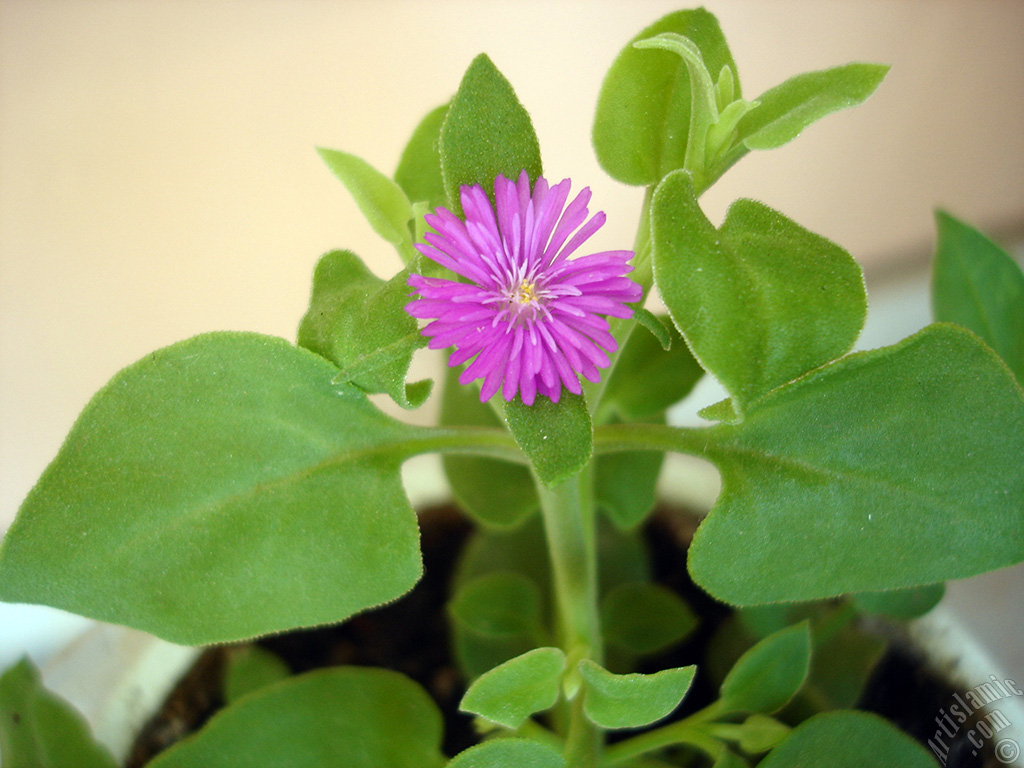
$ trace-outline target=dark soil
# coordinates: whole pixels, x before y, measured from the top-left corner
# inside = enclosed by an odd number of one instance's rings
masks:
[[[262,639],[258,643],[283,658],[295,674],[332,665],[378,666],[397,670],[421,684],[437,702],[445,718],[444,752],[453,755],[478,741],[469,717],[457,709],[465,688],[452,658],[444,608],[452,575],[460,550],[473,529],[454,508],[438,508],[426,512],[420,521],[425,576],[411,592],[394,603],[350,619],[341,625],[294,632]],[[881,661],[864,694],[860,707],[884,716],[924,744],[935,735],[937,714],[952,701],[953,690],[934,676],[909,652],[894,646]],[[126,768],[142,768],[152,757],[203,725],[224,704],[221,692],[226,661],[233,649],[229,646],[207,649],[140,734],[126,762]],[[697,631],[668,654],[649,660],[650,671],[687,664],[701,658],[714,631],[729,614],[729,608],[715,601],[690,581],[680,549],[687,546],[697,521],[678,515],[656,514],[646,532],[651,550],[655,579],[679,593],[703,619]],[[999,764],[976,753],[963,736],[966,727],[951,744],[944,768],[986,768]],[[682,716],[712,702],[716,692],[706,676],[698,674],[679,712]]]

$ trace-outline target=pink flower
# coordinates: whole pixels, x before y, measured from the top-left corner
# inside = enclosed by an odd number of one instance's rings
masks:
[[[598,369],[609,366],[608,353],[618,350],[605,316],[628,318],[633,312],[626,304],[641,299],[642,288],[624,275],[631,270],[632,251],[611,251],[569,258],[606,220],[602,212],[587,220],[590,191],[586,188],[566,206],[571,182],[567,179],[552,187],[540,177],[531,192],[528,176],[524,170],[516,183],[500,175],[494,183],[494,205],[479,185],[460,188],[464,220],[442,208],[424,218],[436,233],[426,233],[426,243],[415,246],[424,255],[466,280],[462,281],[411,275],[409,281],[417,298],[404,308],[414,317],[433,320],[422,329],[432,349],[455,347],[448,364],[455,367],[473,359],[458,379],[462,385],[483,378],[480,399],[485,402],[499,390],[507,402],[519,393],[524,404],[532,405],[538,392],[557,403],[563,386],[572,393],[581,394],[580,373],[591,382],[599,380]]]

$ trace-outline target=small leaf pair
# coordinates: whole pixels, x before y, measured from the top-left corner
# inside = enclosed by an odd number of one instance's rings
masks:
[[[584,659],[578,664],[578,673],[582,679],[582,687],[577,695],[583,696],[584,712],[590,721],[603,728],[610,729],[642,727],[665,717],[677,707],[687,692],[695,672],[695,666],[665,670],[657,673],[616,675],[590,660]],[[469,688],[461,704],[461,708],[510,729],[519,729],[531,715],[551,708],[558,701],[567,667],[567,658],[559,648],[547,647],[532,650],[495,668],[479,678]]]

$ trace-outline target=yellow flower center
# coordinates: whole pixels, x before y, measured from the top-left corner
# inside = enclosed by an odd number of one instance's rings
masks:
[[[535,283],[524,281],[512,292],[512,300],[521,305],[531,304],[537,302],[539,297],[536,292]]]

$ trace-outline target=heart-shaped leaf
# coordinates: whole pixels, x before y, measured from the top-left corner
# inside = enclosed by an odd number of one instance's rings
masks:
[[[658,289],[675,323],[702,366],[718,378],[730,394],[738,411],[773,389],[850,351],[860,331],[866,314],[866,296],[861,269],[845,250],[759,203],[743,199],[731,205],[724,223],[717,231],[700,210],[689,174],[679,172],[668,175],[655,192],[652,210],[655,276]]]
[[[661,338],[638,328],[630,334],[620,353],[607,383],[601,404],[601,413],[607,410],[617,413],[623,420],[648,420],[659,415],[689,394],[703,375],[703,370],[674,326],[667,330],[659,319],[652,322],[661,330],[669,344],[667,349]]]
[[[716,597],[740,605],[818,599],[853,592],[882,591],[960,578],[1020,562],[1024,557],[1024,398],[1011,373],[975,335],[951,325],[934,325],[892,347],[852,355],[781,388],[759,401],[738,424],[720,424],[707,431],[708,455],[723,473],[723,492],[699,528],[689,551],[688,566],[695,580]]]
[[[400,484],[399,465],[408,455],[406,443],[420,431],[387,417],[353,388],[331,383],[338,369],[321,357],[276,338],[246,333],[214,333],[194,338],[157,351],[118,374],[85,408],[59,453],[26,500],[0,550],[0,598],[11,601],[43,603],[107,621],[126,624],[182,644],[227,642],[303,626],[340,621],[353,613],[395,599],[413,586],[421,572],[417,520]]]
[[[542,600],[539,588],[534,581],[522,574],[509,571],[497,571],[473,579],[460,586],[449,604],[448,609],[454,620],[460,623],[465,630],[489,637],[511,637],[524,636],[536,640],[541,633],[541,620]]]
[[[656,487],[664,457],[662,452],[644,452],[637,451],[601,455],[596,459],[594,492],[597,503],[617,527],[623,530],[632,530],[641,524],[654,508],[656,501]]]

